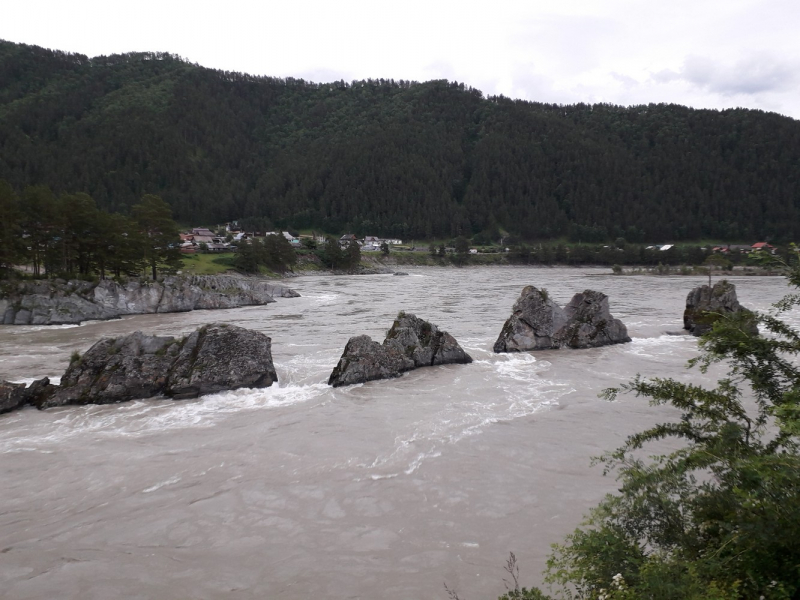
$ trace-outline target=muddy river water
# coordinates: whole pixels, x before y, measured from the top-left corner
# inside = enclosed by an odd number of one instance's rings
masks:
[[[510,550],[517,554],[523,584],[539,584],[549,546],[576,527],[585,512],[616,486],[589,458],[618,446],[628,434],[675,415],[669,408],[650,408],[645,400],[626,396],[613,403],[598,399],[598,392],[642,373],[710,383],[711,377],[685,369],[686,361],[697,354],[696,338],[665,334],[681,328],[685,296],[703,278],[612,276],[607,269],[483,268],[409,270],[410,276],[306,276],[288,281],[302,296],[261,307],[135,317],[63,327],[0,327],[0,379],[23,381],[62,374],[72,351],[84,351],[97,339],[136,331],[179,335],[216,320],[259,330],[271,336],[279,384],[265,390],[239,390],[188,401],[153,399],[116,405],[21,411],[0,416],[0,597],[12,599],[400,598],[445,599],[444,582],[465,600],[495,598],[504,591],[502,566]],[[490,350],[523,285],[542,287],[561,305],[587,287],[608,293],[613,314],[627,324],[632,343],[590,350],[497,355]],[[421,369],[392,380],[332,390],[325,382],[350,336],[365,333],[380,341],[399,310],[415,313],[452,333],[474,359],[474,364]],[[783,278],[733,277],[742,304],[763,311],[788,291]]]

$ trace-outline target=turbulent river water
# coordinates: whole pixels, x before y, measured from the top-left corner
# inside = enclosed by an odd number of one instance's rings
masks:
[[[577,526],[583,514],[616,486],[589,459],[620,445],[627,435],[675,415],[670,409],[649,407],[646,400],[626,396],[615,402],[600,400],[597,393],[641,373],[709,383],[712,379],[684,366],[697,352],[696,338],[665,334],[681,329],[685,296],[703,278],[612,276],[607,269],[486,268],[409,270],[410,276],[305,276],[289,282],[302,296],[261,307],[133,317],[64,327],[0,326],[0,379],[24,381],[61,375],[73,350],[83,352],[97,339],[136,331],[179,336],[207,322],[221,321],[259,330],[271,336],[279,384],[265,390],[240,390],[183,402],[155,399],[115,405],[20,411],[0,416],[0,597],[9,599],[214,598],[447,598],[443,582],[465,599],[494,598],[504,591],[502,566],[510,550],[517,554],[523,584],[539,584],[549,546]],[[587,287],[608,293],[613,314],[627,324],[632,343],[597,349],[497,355],[490,350],[523,285],[542,287],[561,305]],[[350,336],[365,333],[380,341],[399,310],[410,311],[450,332],[474,358],[474,364],[420,369],[397,379],[332,390],[325,382]],[[765,311],[788,290],[784,278],[732,277],[743,305]]]

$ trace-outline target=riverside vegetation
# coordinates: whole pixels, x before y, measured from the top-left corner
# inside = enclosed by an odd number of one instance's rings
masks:
[[[800,377],[796,362],[800,349],[800,333],[779,319],[780,313],[800,305],[800,294],[794,292],[777,304],[773,314],[755,314],[744,311],[720,317],[699,342],[703,353],[689,363],[705,372],[713,363],[727,364],[729,374],[712,390],[670,379],[640,378],[605,393],[610,401],[622,392],[650,398],[652,404],[671,404],[682,412],[681,418],[631,436],[622,447],[597,459],[609,473],[615,472],[621,485],[617,494],[607,496],[588,516],[584,524],[553,549],[545,580],[555,588],[554,598],[625,600],[643,598],[729,600],[751,598],[784,600],[800,598],[800,513],[795,509],[800,492]],[[552,597],[537,589],[520,588],[516,560],[513,554],[506,567],[513,580],[502,600],[520,599],[543,600]],[[681,449],[643,459],[642,451],[651,443],[670,438],[685,442]],[[794,265],[788,279],[794,288],[800,287],[800,267]],[[769,335],[761,337],[754,333],[755,323]],[[448,589],[451,599],[458,594]]]

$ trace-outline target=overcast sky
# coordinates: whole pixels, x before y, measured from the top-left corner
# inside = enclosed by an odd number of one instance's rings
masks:
[[[744,107],[773,111],[800,119],[800,0],[576,0],[526,1],[354,1],[142,0],[122,3],[106,0],[5,0],[0,15],[1,39],[96,56],[131,51],[168,51],[208,67],[275,76],[289,76],[319,81],[389,78],[423,81],[443,78],[460,81],[491,94],[555,103],[606,102],[627,105],[663,101],[705,108]]]

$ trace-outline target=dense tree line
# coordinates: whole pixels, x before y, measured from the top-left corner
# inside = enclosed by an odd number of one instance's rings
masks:
[[[19,196],[7,181],[0,179],[0,279],[9,276],[15,266],[29,265],[33,276],[93,277],[150,275],[155,280],[162,269],[175,270],[180,264],[178,226],[172,218],[172,208],[157,195],[145,195],[132,207],[130,216],[105,211],[98,208],[91,196],[84,193],[64,193],[57,196],[45,185],[27,186]]]
[[[703,238],[791,240],[800,234],[800,122],[758,110],[697,110],[666,104],[628,107],[598,104],[556,105],[489,97],[458,82],[374,80],[325,84],[209,70],[170,54],[142,53],[93,58],[0,41],[0,175],[18,189],[43,182],[57,193],[78,189],[88,192],[104,210],[126,213],[145,193],[167,197],[179,221],[216,222],[248,217],[277,227],[425,239],[490,234],[502,229],[529,241],[565,236],[574,242],[597,243],[622,237],[632,243]]]
[[[279,233],[272,235],[268,235],[262,238],[256,237],[244,240],[238,243],[236,256],[233,260],[234,267],[244,273],[259,273],[262,266],[269,270],[282,273],[293,268],[297,261],[297,255],[290,243],[284,236]]]

